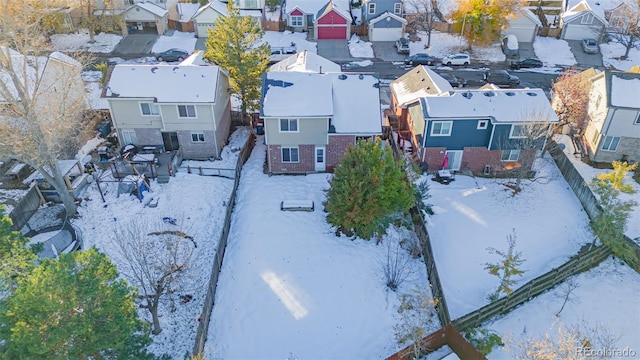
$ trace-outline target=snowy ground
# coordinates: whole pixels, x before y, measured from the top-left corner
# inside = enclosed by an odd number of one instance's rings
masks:
[[[354,34],[348,42],[348,45],[351,56],[355,58],[374,58],[374,53],[372,43],[361,40],[360,37]]]
[[[605,67],[611,67],[619,70],[626,71],[630,70],[634,66],[640,64],[640,48],[637,47],[630,50],[629,57],[625,60],[620,60],[616,59],[625,54],[625,47],[618,43],[611,42],[599,45],[603,56],[603,62]]]
[[[425,33],[419,32],[418,35],[419,40],[414,42],[409,42],[410,50],[410,54],[421,53],[426,53],[440,59],[450,54],[461,52],[468,48],[466,40],[458,35],[433,31],[431,37],[430,47],[426,50],[427,41],[427,37]],[[474,47],[470,55],[473,62],[503,62],[506,58],[498,43],[486,48]]]
[[[512,191],[503,185],[508,180],[478,179],[459,175],[453,183],[445,185],[429,180],[432,205],[435,213],[427,224],[444,293],[452,319],[458,318],[489,303],[487,296],[497,288],[499,281],[484,269],[485,264],[500,261],[499,257],[488,252],[487,247],[507,251],[507,236],[515,232],[517,240],[516,250],[522,252],[526,273],[518,279],[515,288],[565,262],[580,249],[581,245],[593,241],[587,215],[552,160],[548,157],[538,161],[538,177],[545,177],[541,181],[533,183],[525,181],[523,191],[512,197]]]
[[[156,208],[145,207],[136,197],[125,194],[117,196],[117,183],[108,183],[104,182],[100,184],[106,201],[102,202],[95,181],[86,189],[79,212],[80,217],[72,223],[84,233],[84,249],[94,246],[109,255],[117,265],[119,260],[116,246],[111,238],[113,230],[119,226],[127,226],[137,222],[160,226],[163,230],[180,230],[193,237],[197,245],[197,259],[186,283],[171,296],[174,304],[167,302],[162,305],[160,319],[163,330],[161,334],[154,336],[150,350],[157,354],[169,354],[172,359],[181,359],[193,349],[199,316],[201,312],[217,243],[224,219],[225,208],[234,182],[228,178],[201,176],[180,171],[166,184],[151,183],[152,192],[143,194],[158,200]],[[242,128],[230,141],[229,148],[241,146],[249,133],[248,128]],[[229,157],[223,165],[236,161],[238,152],[226,151]],[[193,299],[186,304],[179,300],[178,295],[192,295]],[[169,217],[176,220],[176,225],[163,223],[162,217]],[[147,310],[140,308],[139,313],[142,318],[150,320]],[[210,162],[209,166],[216,167],[216,162]]]
[[[270,31],[265,31],[263,38],[263,41],[269,44],[270,46],[275,47],[289,46],[292,42],[296,44],[297,51],[299,52],[305,50],[309,51],[307,52],[317,53],[317,46],[316,42],[307,41],[306,39],[307,33],[296,32],[286,31],[282,32]]]
[[[625,184],[631,184],[636,192],[633,194],[619,193],[619,199],[626,201],[632,200],[638,203],[630,213],[626,229],[625,234],[632,239],[640,238],[640,185],[632,179],[632,175],[630,172],[625,180]],[[574,147],[570,138],[565,135],[555,135],[554,140],[560,144],[564,144],[564,152],[577,170],[587,182],[592,180],[599,174],[611,172],[612,170],[594,168],[583,162],[580,159],[576,154]]]
[[[614,347],[621,349],[627,348],[635,351],[635,355],[627,358],[636,360],[640,354],[640,311],[638,311],[638,294],[640,294],[640,278],[637,273],[616,259],[611,257],[593,269],[573,277],[578,286],[574,291],[570,300],[557,318],[556,314],[563,304],[563,291],[567,285],[560,285],[524,304],[500,318],[487,323],[482,326],[495,331],[512,347],[514,342],[522,342],[527,339],[543,337],[547,333],[555,337],[559,324],[564,328],[582,324],[592,327],[600,325],[607,329],[614,335],[621,337]],[[506,348],[496,348],[487,358],[491,359],[513,359],[515,350]]]
[[[375,241],[353,240],[346,237],[335,237],[334,230],[326,222],[322,207],[329,174],[316,174],[304,176],[269,176],[262,173],[266,150],[262,137],[258,137],[257,144],[250,159],[244,166],[228,244],[218,286],[205,352],[206,359],[283,359],[296,357],[300,359],[380,359],[390,355],[401,348],[395,342],[393,329],[398,301],[397,294],[387,290],[379,263],[386,249],[385,245],[414,235],[406,230],[392,229],[381,245],[376,245]],[[399,293],[409,292],[416,285],[423,287],[427,285],[425,265],[419,260],[413,260],[414,277],[399,288]],[[281,212],[279,208],[281,200],[314,200],[315,212]]]
[[[194,51],[197,40],[192,32],[187,32],[173,31],[172,35],[167,35],[159,36],[157,40],[152,49],[152,53],[159,53],[173,48],[177,48],[182,49],[188,52],[192,52]]]
[[[109,53],[113,51],[122,38],[121,35],[101,33],[95,36],[93,44],[89,43],[90,38],[87,30],[80,30],[79,32],[68,34],[55,34],[51,36],[51,40],[54,51],[69,52],[83,50],[99,53]]]
[[[564,40],[548,37],[536,37],[533,45],[536,56],[546,64],[551,64],[567,66],[575,65],[577,63],[568,43]]]

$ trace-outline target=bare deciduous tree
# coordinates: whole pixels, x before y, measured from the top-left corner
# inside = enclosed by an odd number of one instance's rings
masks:
[[[68,190],[58,165],[58,160],[70,156],[69,151],[78,150],[71,145],[82,127],[82,115],[86,108],[85,91],[80,72],[88,59],[77,56],[73,58],[60,53],[52,53],[48,50],[40,24],[47,11],[40,6],[31,6],[17,0],[6,0],[0,8],[0,78],[0,153],[28,164],[40,172],[44,179],[56,189],[69,215],[74,215],[76,211],[75,200]],[[21,12],[13,11],[17,3],[22,3]]]
[[[401,284],[413,275],[415,270],[413,260],[408,251],[402,248],[401,244],[409,241],[407,240],[403,240],[399,242],[395,242],[390,240],[391,241],[386,241],[386,253],[380,258],[379,263],[384,277],[385,283],[390,290],[395,291]]]
[[[625,53],[620,57],[622,60],[627,59],[631,49],[640,45],[640,3],[636,0],[623,0],[617,8],[609,14],[609,27],[607,31],[608,36],[625,47]]]
[[[160,230],[162,225],[149,224],[139,220],[133,220],[128,223],[122,223],[115,227],[112,238],[118,249],[119,269],[122,274],[138,287],[142,301],[141,307],[146,308],[151,314],[153,325],[153,334],[159,334],[161,330],[158,313],[160,303],[168,292],[183,285],[189,270],[196,259],[196,244],[193,238],[182,231],[168,230]]]
[[[594,70],[587,70],[583,72],[579,72],[573,69],[568,69],[561,74],[554,82],[553,87],[553,92],[552,105],[559,119],[559,125],[570,124],[579,134],[583,134],[586,127],[587,117],[587,105],[589,101],[589,92],[590,86],[589,77],[596,74]]]
[[[416,288],[410,293],[402,294],[400,298],[401,302],[397,310],[400,317],[399,321],[394,327],[396,339],[399,344],[411,343],[414,352],[413,357],[416,360],[421,358],[422,352],[429,350],[429,345],[423,342],[424,337],[439,327],[435,309],[438,303],[437,299],[433,299],[428,291]]]
[[[580,284],[578,282],[574,277],[570,277],[561,285],[560,292],[558,296],[564,300],[560,309],[556,314],[557,317],[559,317],[565,306],[568,302],[573,302],[578,300],[573,296],[573,291],[578,288]]]
[[[119,2],[115,0],[102,0],[98,1],[94,0],[73,0],[77,5],[79,11],[80,21],[80,25],[87,28],[90,38],[89,43],[95,43],[95,34],[101,31],[120,29],[124,24],[124,20],[120,14]]]
[[[435,22],[438,21],[445,22],[445,19],[439,8],[440,0],[408,0],[404,2],[405,11],[411,15],[411,26],[413,30],[425,32],[427,36],[427,47],[430,47],[431,41],[431,35]]]

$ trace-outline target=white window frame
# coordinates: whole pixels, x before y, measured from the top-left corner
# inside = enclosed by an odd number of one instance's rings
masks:
[[[617,151],[617,148],[621,139],[621,137],[617,136],[605,136],[605,137],[602,142],[601,149],[601,150],[605,151],[609,151],[613,152]],[[615,144],[616,145],[612,148],[611,144]],[[607,139],[610,139],[609,143],[607,144]],[[617,141],[614,140],[618,139],[617,140]]]
[[[139,106],[141,113],[142,116],[156,116],[160,114],[159,112],[159,108],[155,103],[151,102],[141,102],[140,101]],[[143,106],[144,105],[148,106],[149,114],[145,113]]]
[[[176,107],[177,113],[179,118],[197,118],[196,106],[194,105],[177,105]],[[180,107],[184,107],[185,108],[186,116],[181,116],[180,113]],[[189,110],[189,109],[193,109],[193,114],[191,117]]]
[[[194,144],[195,143],[205,142],[205,135],[204,133],[196,132],[192,132],[191,135],[191,140]],[[195,134],[195,138],[194,136]]]
[[[138,142],[137,137],[136,131],[131,129],[132,130],[123,130],[125,129],[121,130],[122,139],[122,145],[132,144],[137,145]]]
[[[402,3],[394,3],[394,14],[399,15],[403,14],[402,13]]]
[[[636,115],[636,119],[634,121],[634,125],[640,125],[640,112]]]
[[[430,136],[451,136],[452,131],[453,121],[433,121],[431,125]],[[448,131],[446,134],[441,133],[436,133],[434,132],[436,123],[437,124],[449,124]],[[441,126],[441,130],[442,132],[442,128]]]
[[[368,14],[375,14],[376,10],[376,4],[374,3],[369,3],[367,6],[367,10]]]
[[[282,147],[281,150],[281,162],[284,163],[299,163],[299,148],[297,147]],[[289,153],[289,160],[285,162],[285,151],[286,149]],[[296,158],[295,162],[292,160],[292,150],[295,150]]]
[[[518,161],[520,153],[520,149],[511,149],[509,150],[502,150],[501,159],[501,161],[506,162],[513,162]],[[509,154],[506,156],[506,160],[505,158],[505,154]]]
[[[304,15],[291,15],[290,18],[290,26],[296,27],[300,27],[303,26]]]
[[[594,15],[591,13],[585,13],[581,18],[581,24],[589,25],[593,23]]]
[[[246,9],[257,9],[258,7],[258,1],[256,0],[244,0],[245,5],[244,3]]]
[[[511,126],[509,137],[510,138],[514,139],[527,138],[526,131],[524,131],[525,134],[524,135],[520,135],[518,136],[514,135],[514,129],[516,129],[516,127],[525,127],[525,125],[513,124]],[[526,130],[526,128],[524,129]]]
[[[478,130],[483,130],[488,128],[488,120],[478,120],[477,127]]]
[[[278,119],[278,124],[279,132],[282,133],[298,133],[299,131],[299,124],[298,119],[282,118],[283,119]],[[283,131],[282,122],[283,121],[287,120],[287,129]],[[295,122],[296,126],[296,130],[290,130],[292,121],[293,122]]]

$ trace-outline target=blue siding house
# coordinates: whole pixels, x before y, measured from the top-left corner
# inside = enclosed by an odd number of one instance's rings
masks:
[[[530,169],[536,152],[544,147],[551,125],[559,121],[542,89],[479,89],[477,90],[455,90],[450,92],[449,96],[423,97],[416,106],[420,111],[411,112],[415,135],[419,145],[418,154],[420,161],[427,164],[429,171],[440,169],[444,163],[447,156],[446,168],[452,170],[470,170],[475,173],[494,173],[519,168]]]
[[[394,41],[403,36],[405,26],[407,22],[403,17],[403,4],[401,0],[365,0],[361,8],[361,18],[363,23],[368,25],[368,31],[369,41]]]

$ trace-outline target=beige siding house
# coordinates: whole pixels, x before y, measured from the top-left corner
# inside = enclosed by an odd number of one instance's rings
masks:
[[[116,65],[113,70],[105,94],[121,144],[148,145],[161,145],[165,151],[180,150],[184,159],[200,159],[217,158],[229,135],[230,121],[230,111],[229,82],[227,73],[217,66],[211,65],[184,65],[185,61],[179,65]]]
[[[221,16],[228,17],[227,3],[219,0],[212,0],[209,3],[201,7],[191,18],[194,24],[197,37],[208,37],[208,29],[212,29],[215,25],[216,20]],[[237,0],[232,4],[235,8],[240,9],[240,16],[249,16],[255,19],[261,28],[262,24],[264,4],[264,0]]]
[[[640,161],[640,101],[638,101],[640,92],[640,74],[605,70],[592,78],[588,107],[588,121],[584,136],[587,144],[589,157],[592,161],[601,162],[609,162],[621,160],[635,162]]]

